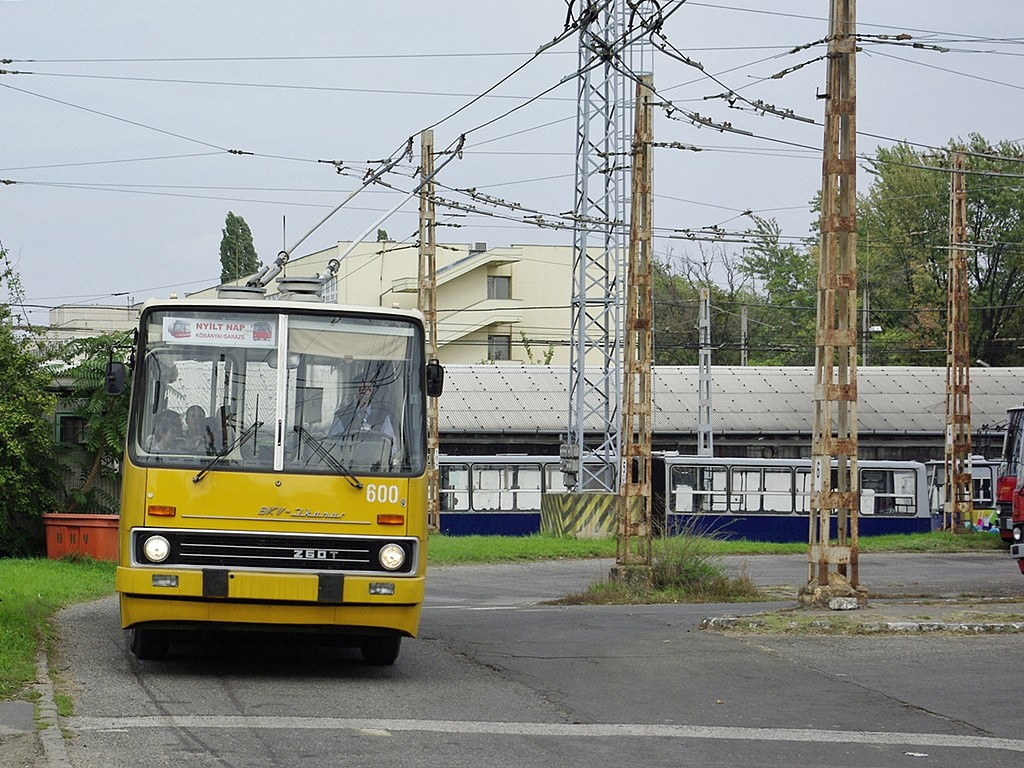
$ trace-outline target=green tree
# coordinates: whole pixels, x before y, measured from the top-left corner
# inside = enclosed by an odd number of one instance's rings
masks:
[[[225,283],[245,277],[259,271],[261,264],[253,244],[252,234],[249,227],[243,218],[229,211],[227,215],[220,245],[221,283]]]
[[[68,366],[63,375],[71,381],[69,396],[76,404],[75,415],[83,420],[82,446],[63,446],[61,459],[76,470],[78,485],[68,489],[66,513],[80,512],[116,514],[119,510],[119,499],[105,490],[104,485],[96,483],[100,478],[120,479],[120,468],[124,452],[127,423],[130,385],[122,395],[114,397],[105,394],[104,387],[106,365],[111,359],[123,361],[124,353],[131,348],[131,332],[117,332],[90,338],[72,340],[62,352]]]
[[[945,361],[947,274],[949,251],[949,154],[937,158],[903,144],[879,149],[869,168],[874,177],[868,192],[858,203],[858,261],[861,292],[867,291],[870,311],[869,324],[882,326],[882,334],[872,338],[872,363],[942,365]],[[950,141],[948,149],[966,151],[967,218],[970,344],[972,356],[994,365],[1021,365],[1024,361],[1020,348],[1024,333],[1024,186],[1019,182],[1024,169],[1024,152],[1019,145],[1006,141],[994,145],[975,133],[966,141]]]
[[[750,361],[766,365],[810,365],[814,364],[818,265],[815,248],[807,244],[782,244],[780,226],[774,220],[757,218],[751,242],[744,250],[737,269],[754,283],[758,301],[750,306],[750,346],[754,351]]]
[[[54,396],[46,391],[53,379],[42,366],[37,335],[18,327],[22,320],[11,309],[24,299],[20,279],[11,266],[5,250],[0,245],[0,288],[6,289],[8,303],[0,304],[0,379],[4,384],[0,389],[0,489],[0,557],[35,555],[43,550],[41,512],[52,511],[54,479],[52,451]]]

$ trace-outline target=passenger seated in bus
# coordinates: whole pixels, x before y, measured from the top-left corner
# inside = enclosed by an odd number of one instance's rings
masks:
[[[185,437],[189,442],[191,448],[200,453],[211,454],[215,453],[213,431],[207,423],[206,411],[199,405],[192,405],[185,411]]]
[[[185,438],[180,415],[172,410],[162,410],[155,417],[152,442],[152,449],[158,451],[180,452],[187,449],[188,442]]]
[[[356,394],[348,402],[343,404],[336,410],[327,436],[357,436],[363,432],[374,432],[385,435],[392,441],[392,453],[398,449],[395,443],[396,433],[389,409],[380,402],[379,390],[373,381],[364,380],[360,382]]]

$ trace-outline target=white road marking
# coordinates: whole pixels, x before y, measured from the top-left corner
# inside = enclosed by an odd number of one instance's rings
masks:
[[[498,722],[401,719],[397,720],[314,717],[259,717],[199,715],[164,716],[102,717],[74,716],[61,719],[61,726],[77,732],[111,731],[141,728],[225,729],[248,728],[301,730],[352,730],[384,733],[399,732],[415,732],[569,738],[590,738],[594,737],[633,738],[637,737],[753,741],[883,745],[910,747],[937,747],[1000,750],[1024,753],[1024,740],[953,734],[884,732],[650,724],[568,724],[529,722]]]

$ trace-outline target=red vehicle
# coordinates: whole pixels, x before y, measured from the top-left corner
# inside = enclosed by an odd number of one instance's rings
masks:
[[[1024,575],[1024,477],[1019,477],[1017,486],[1013,496],[1012,539],[1010,550],[1011,556],[1016,559],[1019,568]]]
[[[1011,556],[1016,559],[1022,574],[1024,574],[1024,437],[1021,432],[1024,425],[1024,408],[1009,409],[1006,439],[1004,446],[1004,461],[1007,457],[1007,445],[1014,443],[1010,461],[1016,472],[1014,489],[1011,494],[1012,502],[1012,514],[1010,526]],[[1000,491],[1002,491],[1002,475],[1000,481]]]
[[[999,532],[1003,541],[1013,544],[1013,522],[1014,492],[1018,484],[1018,475],[1024,444],[1024,406],[1007,409],[1007,423],[998,473],[996,501],[999,512]]]

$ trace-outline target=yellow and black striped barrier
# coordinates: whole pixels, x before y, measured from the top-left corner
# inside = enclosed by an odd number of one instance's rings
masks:
[[[583,493],[554,493],[544,494],[541,501],[540,528],[542,532],[561,537],[588,538],[609,538],[615,536],[619,495],[611,493],[587,492]]]

